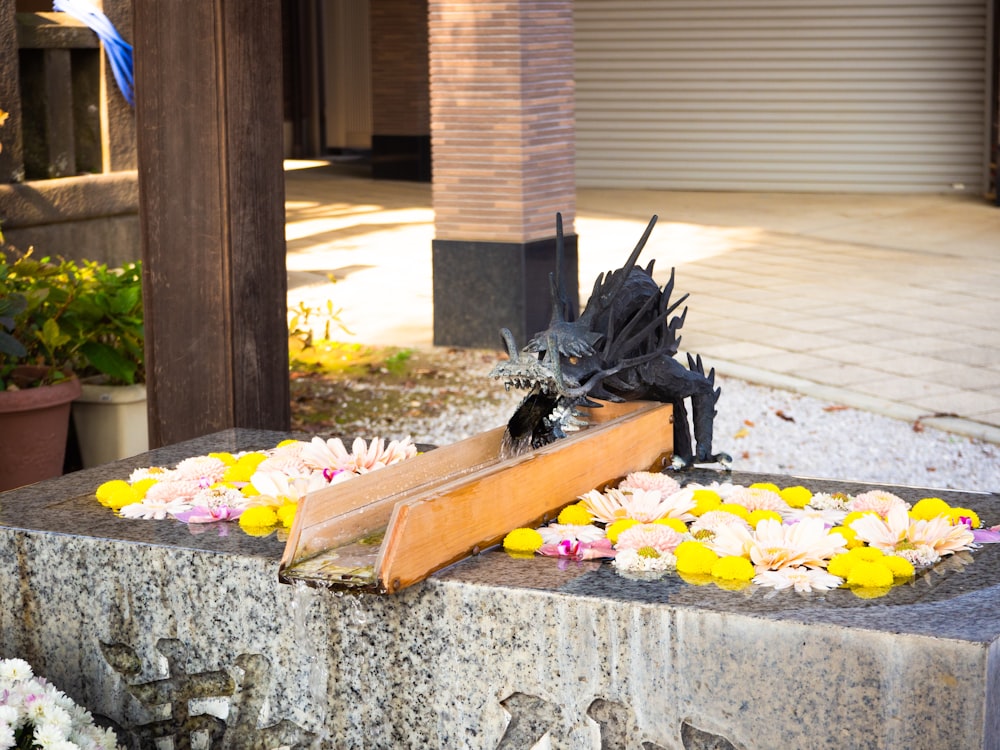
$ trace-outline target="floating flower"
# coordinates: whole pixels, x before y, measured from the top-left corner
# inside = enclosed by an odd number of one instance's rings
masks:
[[[239,523],[241,527],[248,528],[268,528],[274,526],[277,522],[277,514],[275,508],[271,506],[253,506],[243,511],[239,518]]]
[[[175,473],[180,479],[195,481],[205,487],[222,480],[227,468],[226,464],[217,457],[207,456],[196,456],[181,461],[175,468]]]
[[[836,526],[842,523],[847,515],[845,510],[834,508],[822,509],[824,508],[815,508],[810,505],[800,508],[794,508],[790,507],[783,515],[785,522],[796,522],[808,518],[815,518],[820,519],[826,526]]]
[[[130,519],[161,520],[172,517],[189,509],[191,504],[185,499],[174,499],[168,495],[165,499],[150,496],[148,492],[146,497],[140,502],[123,506],[118,512],[121,517]]]
[[[711,572],[712,577],[724,580],[743,581],[751,581],[755,575],[755,569],[753,565],[747,558],[740,556],[725,556],[718,559],[713,565]]]
[[[693,520],[693,516],[688,512],[695,506],[692,490],[687,489],[678,491],[666,497],[656,490],[622,490],[614,488],[604,493],[592,491],[580,497],[596,520],[606,523],[611,523],[622,518],[630,518],[643,522],[650,522],[663,518],[672,517],[684,520]]]
[[[408,437],[401,441],[390,441],[387,445],[383,438],[374,438],[367,444],[361,437],[354,439],[350,453],[339,438],[324,441],[316,436],[309,444],[302,449],[302,458],[310,466],[317,469],[347,470],[359,474],[367,473],[415,456],[417,452],[416,447]]]
[[[634,519],[623,518],[608,525],[605,529],[607,538],[613,543],[616,543],[621,533],[627,529],[639,524],[640,522]]]
[[[637,550],[648,549],[660,556],[667,553],[671,553],[683,541],[684,536],[673,529],[661,524],[653,523],[651,524],[639,524],[627,529],[620,534],[616,545],[616,550]]]
[[[711,545],[719,554],[726,555],[748,556],[759,572],[790,567],[804,566],[814,568],[824,568],[828,560],[837,553],[844,551],[846,542],[840,534],[829,534],[822,522],[817,519],[807,519],[800,522],[787,525],[771,520],[763,520],[753,532],[737,527],[724,527],[719,529]]]
[[[615,557],[615,552],[609,540],[602,538],[592,542],[585,542],[573,539],[564,539],[555,543],[547,543],[538,548],[537,552],[542,555],[547,556],[562,557],[580,561]]]
[[[658,491],[666,497],[673,494],[681,489],[679,483],[668,475],[663,473],[646,471],[628,473],[623,481],[619,483],[618,488],[624,490],[632,490],[636,489]]]
[[[95,494],[99,502],[105,506],[117,510],[126,505],[134,503],[139,499],[130,484],[122,480],[112,480],[104,483],[99,486]]]
[[[634,574],[662,574],[675,568],[676,559],[672,553],[660,553],[650,547],[646,547],[638,549],[630,549],[618,550],[611,564],[621,573]],[[651,578],[661,577],[655,575]]]
[[[900,555],[918,567],[936,562],[940,557],[970,548],[974,541],[973,532],[964,525],[952,526],[945,515],[936,515],[930,520],[913,520],[904,508],[897,506],[889,510],[885,520],[873,515],[867,515],[854,521],[851,526],[859,539],[887,553]]]
[[[735,526],[745,529],[749,529],[749,521],[739,516],[725,511],[710,511],[701,516],[690,525],[689,531],[696,540],[707,541],[713,538],[721,526]]]
[[[545,544],[557,544],[562,541],[572,541],[588,543],[607,538],[604,529],[591,525],[582,525],[553,523],[538,529]]]
[[[762,586],[781,590],[791,588],[798,592],[807,593],[814,591],[823,591],[837,588],[841,585],[842,579],[829,573],[825,570],[802,567],[787,567],[774,570],[766,570],[759,573],[753,578],[753,583]]]
[[[812,508],[822,510],[833,510],[848,511],[848,505],[850,500],[849,496],[843,493],[814,493],[809,503]]]
[[[796,508],[800,509],[809,504],[812,498],[812,492],[803,486],[791,486],[780,490],[778,494],[791,508]]]
[[[533,554],[537,549],[541,547],[544,541],[541,535],[537,530],[528,528],[520,528],[512,531],[506,535],[503,541],[503,546],[505,550],[512,553]]]
[[[887,587],[892,585],[894,577],[890,568],[880,560],[869,562],[861,560],[852,565],[846,581],[848,586],[875,588]]]
[[[281,472],[267,472],[257,471],[251,479],[251,483],[261,496],[273,499],[277,505],[286,502],[298,502],[308,494],[328,486],[328,482],[321,472],[314,472],[304,475],[288,475]]]
[[[717,491],[709,489],[702,488],[693,490],[693,495],[696,505],[691,510],[692,515],[700,516],[706,513],[717,509],[722,503],[722,499]]]
[[[718,554],[706,545],[695,541],[687,540],[682,542],[675,548],[674,553],[676,560],[676,567],[679,572],[691,574],[703,574],[710,575],[712,568],[719,558]]]
[[[908,510],[909,504],[901,498],[890,492],[881,490],[874,490],[857,495],[848,502],[848,510],[854,512],[873,512],[884,518],[892,508],[901,507]]]
[[[247,506],[249,500],[238,490],[222,486],[217,486],[202,490],[195,495],[188,510],[175,514],[178,520],[188,523],[207,523],[238,518]]]
[[[954,507],[950,509],[949,518],[950,522],[954,525],[963,525],[973,530],[977,529],[982,525],[977,513],[971,509],[959,507]]]
[[[590,525],[595,520],[583,502],[567,506],[561,511],[557,519],[558,523],[562,524],[577,525]]]
[[[726,503],[734,503],[744,507],[749,512],[756,510],[770,510],[780,512],[787,511],[789,506],[776,490],[769,489],[774,485],[766,486],[754,486],[743,488],[732,493]]]

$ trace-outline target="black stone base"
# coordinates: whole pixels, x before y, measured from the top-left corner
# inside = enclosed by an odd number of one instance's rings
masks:
[[[371,161],[372,177],[377,179],[426,182],[431,182],[431,140],[429,134],[411,136],[389,135],[372,135]]]
[[[551,313],[549,275],[556,270],[556,242],[555,237],[526,243],[441,240],[433,240],[434,345],[492,349],[504,349],[499,330],[504,327],[510,329],[518,346],[523,347],[529,338],[549,325]],[[579,308],[577,235],[564,237],[564,284],[575,317]]]

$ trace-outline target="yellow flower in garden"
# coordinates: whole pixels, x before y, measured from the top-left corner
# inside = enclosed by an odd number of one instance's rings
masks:
[[[939,516],[946,516],[950,518],[952,510],[951,506],[940,498],[933,497],[921,499],[910,509],[909,514],[912,519],[929,521]]]
[[[509,552],[516,554],[532,554],[544,543],[541,535],[537,530],[528,528],[519,528],[512,531],[506,535],[503,541],[503,548]]]
[[[751,526],[755,528],[762,520],[769,519],[781,522],[782,518],[778,512],[771,510],[759,509],[750,512],[748,518],[746,519]]]
[[[278,507],[276,511],[277,520],[281,523],[284,528],[291,528],[295,515],[299,504],[292,502],[287,502]]]
[[[848,586],[872,588],[878,588],[891,586],[895,577],[890,567],[880,560],[870,562],[863,560],[859,560],[852,565],[846,581]]]
[[[779,491],[779,494],[785,501],[790,506],[794,508],[803,508],[812,500],[812,492],[803,486],[792,486]]]
[[[718,506],[716,510],[729,513],[737,516],[749,522],[750,512],[742,505],[735,503],[725,503]]]
[[[652,522],[652,523],[666,526],[682,534],[686,533],[688,530],[687,525],[681,520],[677,518],[663,518]]]
[[[696,489],[693,493],[693,498],[697,504],[689,512],[693,515],[700,516],[707,512],[718,509],[722,502],[721,496],[717,492],[707,489]]]
[[[694,574],[711,574],[713,566],[719,559],[719,555],[705,545],[697,541],[687,540],[678,545],[674,552],[676,559],[676,569],[680,572]]]
[[[744,581],[749,581],[755,576],[755,570],[753,565],[747,558],[732,555],[719,558],[713,565],[711,569],[711,575],[716,578],[727,580]]]
[[[262,527],[269,527],[273,526],[277,523],[278,519],[275,509],[270,506],[253,506],[243,511],[239,518],[239,523],[241,527],[247,527],[251,528]]]
[[[114,510],[118,510],[122,507],[137,502],[136,496],[128,482],[121,480],[110,480],[100,485],[95,493],[98,500],[101,504]]]
[[[638,520],[625,518],[627,519],[621,519],[612,523],[606,527],[606,536],[612,544],[617,544],[619,535],[627,529],[639,524]]]
[[[952,525],[956,525],[962,522],[962,518],[967,519],[970,526],[974,529],[981,527],[981,522],[977,514],[971,509],[959,507],[952,507],[949,516]]]
[[[593,523],[594,518],[585,505],[581,503],[566,506],[559,514],[557,520],[558,524],[573,525],[589,525]]]

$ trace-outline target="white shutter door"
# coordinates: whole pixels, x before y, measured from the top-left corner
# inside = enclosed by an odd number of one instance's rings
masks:
[[[960,184],[973,191],[985,190],[987,0],[575,0],[577,182],[579,186],[692,190],[941,192]]]

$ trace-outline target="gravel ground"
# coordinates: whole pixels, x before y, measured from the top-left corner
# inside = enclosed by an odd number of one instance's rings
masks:
[[[719,378],[722,389],[715,426],[715,450],[732,454],[734,470],[934,488],[989,492],[1000,491],[1000,446],[779,390],[754,385],[738,380]],[[415,351],[402,374],[375,365],[360,373],[293,378],[293,427],[329,436],[380,436],[389,439],[410,436],[415,442],[446,445],[506,423],[521,397],[507,392],[487,374],[500,356],[497,352],[440,348]],[[316,405],[325,403],[330,407],[327,411]]]

